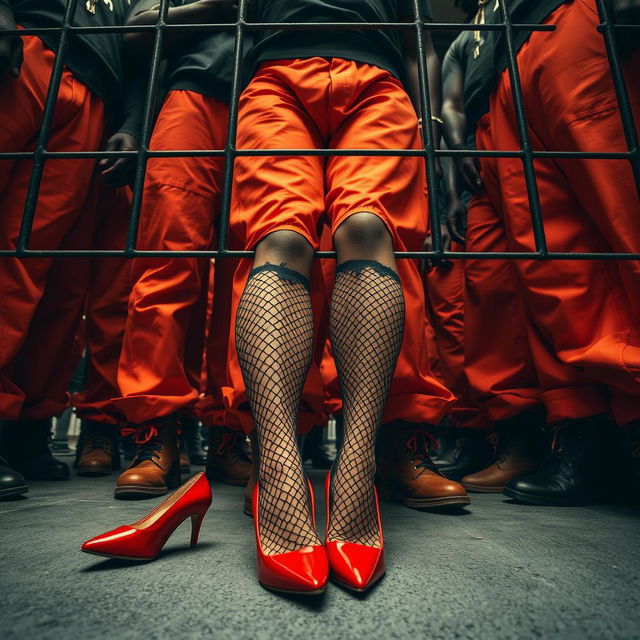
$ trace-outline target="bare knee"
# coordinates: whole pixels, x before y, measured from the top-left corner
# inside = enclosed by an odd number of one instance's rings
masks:
[[[303,235],[293,231],[284,230],[271,233],[262,240],[256,248],[254,266],[260,266],[268,262],[286,266],[291,269],[304,273],[308,273],[315,250]]]
[[[372,258],[382,253],[393,252],[392,239],[386,226],[378,215],[363,212],[352,215],[339,226],[334,235],[334,241],[336,249],[339,253],[357,256],[363,259]]]

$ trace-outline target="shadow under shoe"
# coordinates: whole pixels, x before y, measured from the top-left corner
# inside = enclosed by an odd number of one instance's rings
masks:
[[[114,493],[115,497],[121,499],[147,498],[166,494],[170,489],[178,487],[181,483],[177,437],[178,423],[175,418],[169,418],[131,429],[123,429],[123,435],[128,435],[132,430],[135,434],[136,452],[130,466],[119,476]]]
[[[226,427],[209,427],[209,443],[207,455],[206,471],[207,477],[211,480],[216,480],[234,486],[247,486],[252,470],[252,461],[248,451],[244,432]]]
[[[612,476],[611,464],[607,469],[607,461],[611,460],[609,453],[612,425],[604,414],[581,419],[572,420],[565,424],[554,428],[554,437],[550,453],[535,473],[513,479],[507,484],[503,494],[517,501],[537,505],[560,506],[578,506],[590,504],[605,498],[611,489],[609,480]]]
[[[498,423],[494,434],[496,446],[495,461],[485,469],[466,476],[462,480],[462,484],[468,491],[483,493],[501,493],[510,481],[518,477],[530,474],[536,471],[545,457],[549,452],[549,442],[541,424],[524,423],[519,425],[513,424]]]
[[[83,424],[78,443],[74,465],[78,476],[92,477],[110,475],[112,471],[121,469],[119,446],[118,428],[116,425],[104,424],[88,420]]]
[[[381,490],[381,495],[402,502],[406,507],[421,510],[449,508],[461,508],[471,503],[464,488],[460,483],[450,480],[442,474],[429,456],[428,447],[433,435],[420,425],[399,421],[383,425],[379,440],[379,448],[377,482]]]
[[[51,418],[41,420],[5,421],[2,426],[2,434],[0,452],[6,459],[11,467],[27,480],[66,480],[70,478],[69,465],[53,457],[50,449],[51,423]]]

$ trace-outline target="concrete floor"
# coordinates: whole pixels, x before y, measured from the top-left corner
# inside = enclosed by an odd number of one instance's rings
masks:
[[[332,585],[324,596],[316,599],[287,598],[264,591],[255,580],[252,523],[241,511],[243,489],[220,485],[213,486],[214,503],[204,524],[200,545],[194,550],[188,549],[188,522],[178,529],[157,561],[143,565],[100,559],[79,552],[83,540],[121,524],[135,521],[160,501],[117,502],[111,496],[114,477],[55,483],[33,483],[27,498],[0,503],[0,636],[5,640],[106,638],[129,639],[212,638],[221,639],[347,639],[408,638],[417,639],[640,638],[640,511],[620,505],[600,505],[578,509],[529,507],[512,504],[501,496],[474,495],[471,508],[459,515],[418,513],[395,504],[383,505],[389,574],[366,598],[357,598]],[[312,472],[319,496],[322,473]]]

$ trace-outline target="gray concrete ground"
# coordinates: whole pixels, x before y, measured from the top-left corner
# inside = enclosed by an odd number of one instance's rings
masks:
[[[0,503],[0,635],[4,640],[112,638],[133,639],[213,638],[220,639],[346,639],[409,638],[416,639],[640,638],[640,512],[621,505],[600,505],[579,509],[529,507],[512,504],[501,496],[474,495],[471,507],[460,516],[414,512],[396,504],[384,504],[383,514],[387,544],[388,575],[366,598],[357,598],[332,585],[324,596],[313,600],[281,597],[263,590],[255,580],[252,523],[241,511],[243,489],[216,484],[213,488],[214,503],[204,524],[200,545],[194,550],[188,548],[188,522],[178,529],[156,562],[137,564],[105,560],[80,553],[81,541],[121,524],[137,520],[160,501],[117,502],[111,497],[114,478],[80,479],[58,483],[33,483],[28,498]],[[312,473],[320,498],[322,474]]]

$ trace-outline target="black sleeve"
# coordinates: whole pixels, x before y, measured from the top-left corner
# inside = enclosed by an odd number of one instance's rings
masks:
[[[122,122],[118,129],[119,132],[127,133],[140,140],[141,136],[143,115],[149,78],[149,71],[147,66],[137,65],[126,65],[123,87],[122,107]]]
[[[461,32],[448,49],[443,59],[443,71],[445,74],[447,70],[451,65],[455,65],[464,69],[465,65],[465,51],[464,42],[465,32]]]
[[[3,5],[7,7],[11,8],[12,6],[11,0],[0,0],[0,5]]]
[[[414,18],[414,5],[413,0],[398,0],[398,15],[399,19]],[[432,15],[430,7],[429,0],[418,0],[421,17],[431,20]]]

